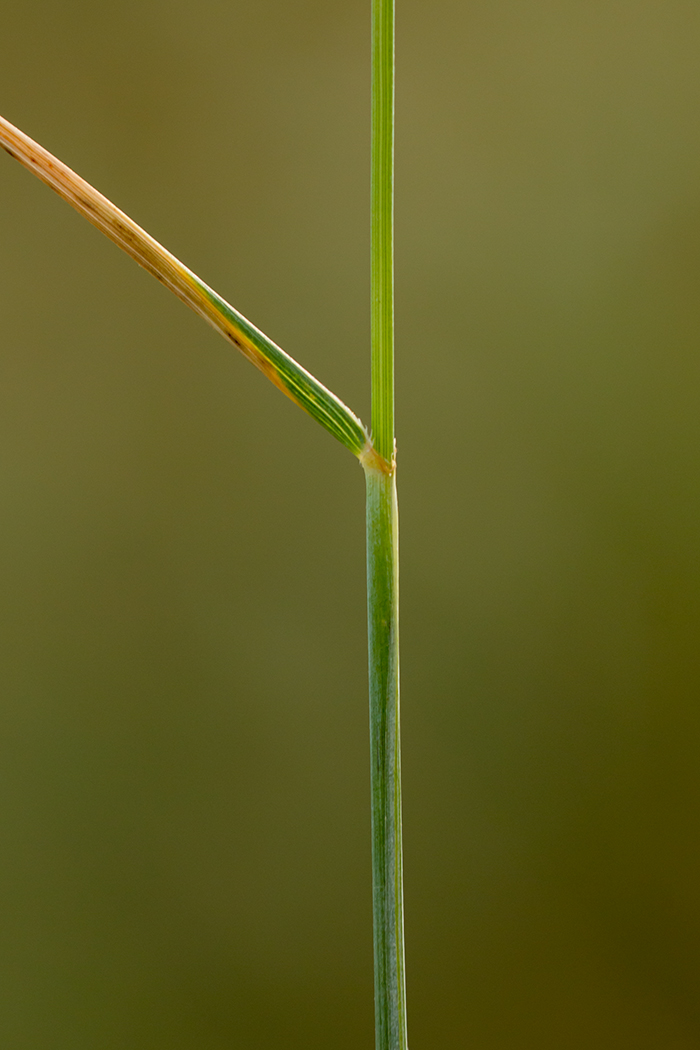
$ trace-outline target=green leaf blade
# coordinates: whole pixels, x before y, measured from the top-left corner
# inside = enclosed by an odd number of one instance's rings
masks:
[[[4,118],[0,117],[0,146],[52,189],[233,344],[282,391],[359,458],[372,453],[372,447],[366,429],[360,420],[341,400],[206,284],[122,211],[68,167]]]

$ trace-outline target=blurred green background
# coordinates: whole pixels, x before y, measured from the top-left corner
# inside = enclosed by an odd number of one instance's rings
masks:
[[[398,0],[397,293],[408,985],[412,1050],[691,1050],[700,1042],[700,11],[691,0]],[[0,154],[0,839],[0,1044],[4,1050],[353,1050],[373,1046],[362,474],[353,459],[200,321],[12,160]],[[95,184],[368,419],[368,0],[133,0],[96,6],[83,0],[4,0],[0,111]]]

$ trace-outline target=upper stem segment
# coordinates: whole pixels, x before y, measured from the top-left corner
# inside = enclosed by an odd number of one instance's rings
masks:
[[[394,168],[394,0],[372,0],[372,148],[371,171],[371,327],[372,349],[372,429],[375,448],[388,462],[394,458],[394,280],[393,270]]]

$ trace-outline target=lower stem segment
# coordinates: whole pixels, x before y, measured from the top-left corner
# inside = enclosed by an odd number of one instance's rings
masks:
[[[400,733],[398,630],[398,517],[395,474],[366,466],[367,500],[367,542],[372,837],[376,1050],[407,1050],[405,977],[404,964]]]

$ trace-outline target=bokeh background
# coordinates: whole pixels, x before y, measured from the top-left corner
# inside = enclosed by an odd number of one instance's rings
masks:
[[[700,1038],[700,9],[692,0],[398,0],[397,292],[408,988],[412,1050],[691,1050]],[[7,156],[0,154],[0,1043],[5,1050],[352,1050],[373,1046],[362,475],[354,460],[183,306]],[[369,9],[367,0],[126,0],[98,5],[82,0],[4,0],[0,111],[88,178],[368,418],[368,205]]]

